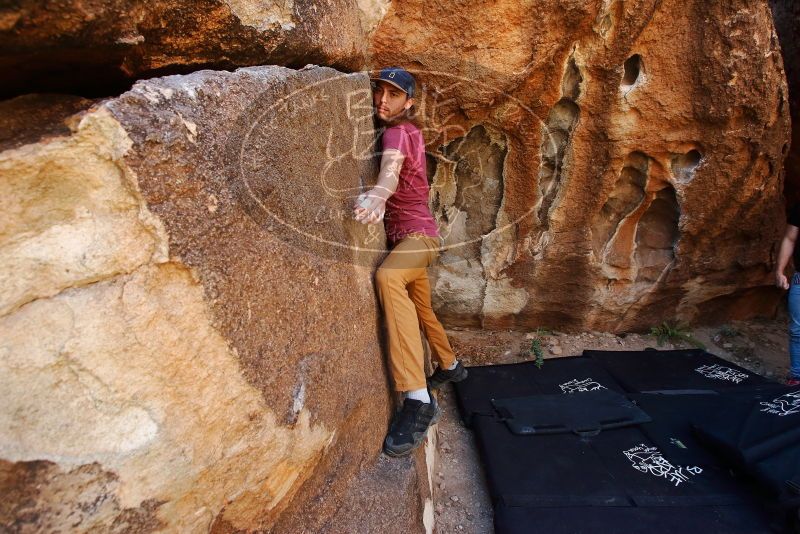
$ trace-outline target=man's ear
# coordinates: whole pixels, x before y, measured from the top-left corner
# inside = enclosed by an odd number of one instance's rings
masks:
[[[414,105],[414,98],[408,98],[405,103],[404,105],[404,109],[406,110],[410,109],[410,107]]]

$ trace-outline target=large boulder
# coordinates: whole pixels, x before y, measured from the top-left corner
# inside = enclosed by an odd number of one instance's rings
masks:
[[[790,148],[785,164],[786,176],[785,193],[789,203],[800,203],[800,3],[790,0],[770,0],[775,27],[780,41],[789,91],[789,98],[792,126],[792,136]]]
[[[305,0],[201,0],[159,0],[148,2],[117,0],[103,2],[24,0],[0,6],[0,74],[3,80],[0,96],[5,97],[31,91],[54,91],[103,96],[117,94],[128,88],[135,79],[159,75],[189,72],[203,68],[232,69],[239,66],[270,64],[300,67],[310,62],[346,70],[356,70],[363,65],[367,35],[385,9],[382,2],[339,0],[320,2]]]
[[[418,112],[428,146],[432,182],[431,205],[449,242],[435,276],[435,309],[451,324],[509,327],[556,326],[565,329],[641,330],[663,321],[710,322],[774,313],[780,294],[769,286],[783,224],[781,172],[789,141],[789,108],[781,55],[767,0],[695,0],[579,1],[448,5],[410,0],[393,3],[370,40],[370,66],[403,65],[416,74],[420,88]]]
[[[205,71],[141,81],[120,97],[99,101],[44,95],[20,97],[1,103],[0,184],[4,216],[0,225],[0,407],[0,531],[244,531],[417,532],[432,528],[430,471],[433,445],[404,461],[388,461],[378,455],[393,404],[379,341],[380,321],[371,277],[385,245],[383,233],[355,222],[348,214],[352,196],[375,179],[374,133],[367,76],[310,66],[298,71],[280,67],[251,67],[229,72]]]

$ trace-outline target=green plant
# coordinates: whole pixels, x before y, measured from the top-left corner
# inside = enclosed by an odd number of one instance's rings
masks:
[[[545,336],[553,335],[553,333],[550,329],[543,327],[537,327],[535,331],[532,333],[531,344],[529,351],[530,355],[534,358],[534,363],[540,370],[544,363],[544,353],[542,345]]]
[[[656,337],[658,345],[661,346],[668,341],[684,341],[698,348],[702,349],[706,348],[704,344],[692,336],[687,329],[687,327],[679,324],[671,325],[665,321],[661,325],[652,327],[649,333]]]
[[[541,369],[544,363],[543,352],[540,338],[537,337],[532,340],[530,352],[535,358],[534,362],[537,368]]]

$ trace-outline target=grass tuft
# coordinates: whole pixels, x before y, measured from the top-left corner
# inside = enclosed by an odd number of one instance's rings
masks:
[[[661,325],[652,327],[649,333],[656,337],[658,345],[661,346],[668,341],[672,342],[679,341],[687,342],[697,348],[705,350],[705,345],[701,342],[692,336],[687,327],[679,324],[671,325],[665,321]]]

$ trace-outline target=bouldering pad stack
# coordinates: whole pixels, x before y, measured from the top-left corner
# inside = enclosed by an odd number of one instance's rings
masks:
[[[667,351],[647,350],[638,352],[585,351],[583,355],[549,360],[540,369],[531,362],[470,368],[468,379],[454,385],[462,421],[474,431],[494,508],[496,533],[664,533],[743,534],[788,531],[797,512],[800,484],[800,389],[782,386],[701,350]]]

